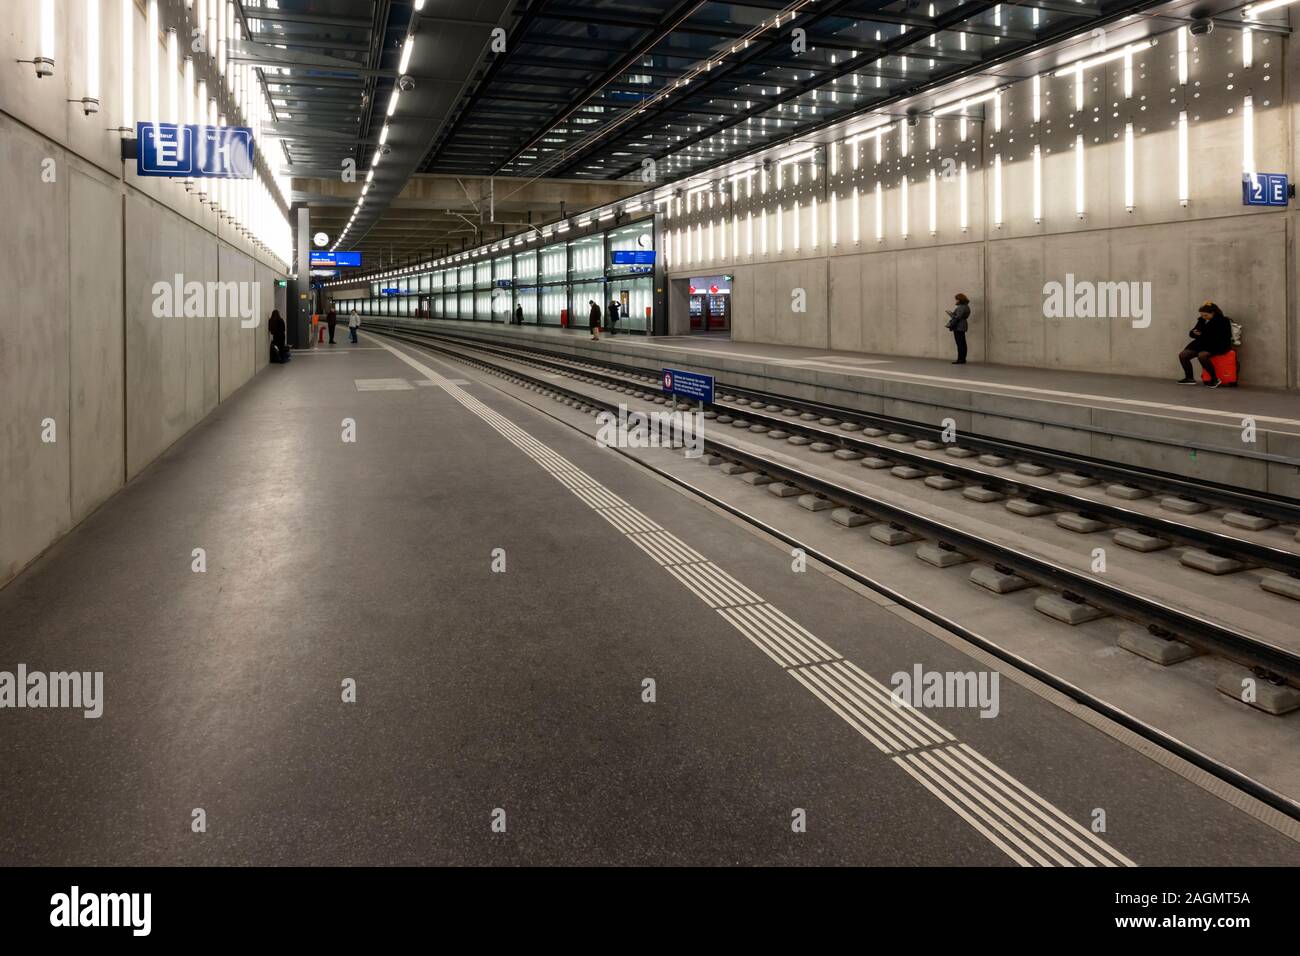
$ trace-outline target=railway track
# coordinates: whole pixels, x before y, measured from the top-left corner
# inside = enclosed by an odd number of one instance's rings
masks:
[[[1055,452],[1015,450],[1018,456],[998,455],[1005,463],[979,462],[979,456],[1012,451],[1011,444],[962,436],[959,442],[941,443],[930,426],[888,420],[895,431],[883,431],[883,418],[722,385],[719,400],[706,410],[715,424],[767,435],[805,439],[804,448],[830,444],[843,460],[885,463],[874,470],[911,476],[898,481],[938,479],[930,486],[974,488],[1008,502],[1021,502],[1027,515],[1038,511],[1078,517],[1086,528],[1097,522],[1112,531],[1128,531],[1242,566],[1269,569],[1292,579],[1300,570],[1300,549],[1187,523],[1186,516],[1164,517],[1134,506],[1156,492],[1177,490],[1183,501],[1229,508],[1248,517],[1258,503],[1269,507],[1269,530],[1300,518],[1280,501],[1260,501],[1261,496],[1197,483],[1121,466],[1112,469]],[[1151,632],[1247,667],[1264,680],[1300,687],[1300,648],[1231,626],[1222,621],[1031,551],[987,539],[953,521],[930,516],[841,480],[728,440],[726,428],[713,428],[705,441],[706,452],[924,539],[1055,592],[1069,601],[1137,622]],[[617,411],[620,401],[526,374],[526,369],[564,377],[650,403],[668,404],[658,390],[658,377],[634,370],[439,334],[391,330],[384,333],[417,344],[437,347],[489,370],[595,409]],[[1046,486],[1043,474],[1021,475],[1013,466],[1025,462],[1043,469],[1048,458],[1071,475],[1094,482],[1080,489],[1058,490]],[[1082,492],[1122,473],[1125,487],[1146,493],[1143,497],[1112,502]],[[1292,616],[1300,603],[1273,597]],[[949,460],[952,448],[971,453]],[[923,442],[921,450],[903,446]]]
[[[932,515],[781,453],[767,453],[744,440],[775,431],[811,439],[798,450],[809,455],[814,436],[835,439],[835,448],[861,456],[839,464],[867,460],[862,446],[922,471],[916,455],[889,436],[910,436],[900,430],[869,436],[840,427],[846,422],[872,428],[883,418],[730,387],[718,389],[721,398],[707,410],[714,424],[703,442],[707,461],[784,485],[887,528],[998,573],[1018,577],[1062,601],[1099,611],[1139,627],[1159,639],[1182,642],[1196,651],[1248,669],[1262,682],[1300,688],[1300,642],[1279,641],[1084,570],[1021,547],[990,539],[957,522]],[[451,336],[391,328],[381,334],[477,368],[588,413],[688,407],[661,395],[658,377],[645,372]],[[1299,820],[1300,803],[1159,729],[929,609],[925,603],[889,587],[691,484],[648,464],[667,479],[681,485],[1016,666],[1058,690]],[[1191,546],[1213,547],[1225,554],[1267,558],[1258,565],[1290,573],[1298,549],[1239,538],[1229,533],[1158,525],[1128,504],[1115,504],[1108,517],[1129,521],[1127,531],[1139,526],[1164,532]],[[1172,478],[1183,494],[1203,491],[1221,507],[1243,508],[1260,495]],[[1027,501],[1039,492],[1040,474],[1003,477],[1001,487]],[[1268,502],[1276,538],[1293,515],[1280,500]],[[962,487],[988,487],[992,484],[982,472],[979,485],[959,460],[950,473]],[[1159,473],[1141,472],[1143,490],[1168,490]],[[1273,596],[1278,612],[1295,619],[1300,602]],[[1081,469],[1080,460],[1051,451],[1043,455]],[[961,445],[973,450],[974,440],[963,437]],[[934,468],[926,476],[948,476]],[[867,469],[872,476],[886,469]]]

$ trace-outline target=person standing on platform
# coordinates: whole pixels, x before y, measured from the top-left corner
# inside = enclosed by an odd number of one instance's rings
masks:
[[[348,324],[349,340],[352,344],[357,344],[358,340],[357,333],[361,323],[357,310],[354,307],[350,312],[349,320]]]
[[[602,312],[600,306],[592,300],[589,300],[590,308],[589,317],[589,321],[591,332],[591,337],[593,341],[598,341],[601,323]]]
[[[524,319],[524,313],[521,305],[517,305],[514,314],[514,324],[522,326]]]
[[[615,334],[617,330],[617,324],[621,316],[621,309],[618,300],[611,300],[607,311],[608,321],[608,327],[607,331],[611,335]]]
[[[967,352],[966,334],[971,310],[968,297],[962,293],[956,293],[955,298],[955,306],[953,310],[945,312],[949,317],[947,327],[953,334],[957,350],[957,359],[950,364],[966,364]]]
[[[286,323],[277,310],[273,310],[267,325],[271,341],[271,362],[282,364],[288,360],[288,350],[286,342]]]
[[[1206,301],[1199,309],[1195,326],[1189,332],[1190,340],[1178,357],[1185,376],[1177,384],[1197,385],[1190,359],[1196,357],[1209,377],[1208,386],[1214,388],[1221,384],[1211,358],[1226,353],[1232,348],[1232,327],[1230,321],[1213,301]]]
[[[326,322],[328,330],[328,338],[329,344],[335,344],[334,336],[337,323],[337,315],[332,305],[326,316]]]

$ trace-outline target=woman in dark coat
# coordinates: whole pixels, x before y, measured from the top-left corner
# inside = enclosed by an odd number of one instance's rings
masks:
[[[1196,357],[1209,377],[1208,386],[1213,388],[1221,385],[1211,359],[1215,356],[1227,353],[1232,348],[1232,329],[1230,321],[1215,303],[1207,301],[1199,309],[1196,324],[1189,332],[1190,340],[1178,357],[1185,376],[1177,384],[1192,385],[1197,384],[1191,363],[1191,358]]]
[[[286,337],[286,324],[277,309],[272,311],[268,324],[268,329],[271,340],[271,361],[276,362],[283,362],[287,356]]]
[[[599,305],[593,300],[589,300],[590,304],[589,320],[592,340],[599,340],[599,335],[601,324],[602,311]]]
[[[335,310],[331,307],[326,316],[326,320],[328,331],[329,344],[334,344],[334,337],[337,320],[337,316]]]
[[[966,364],[967,349],[966,334],[971,310],[968,297],[962,293],[956,293],[955,298],[956,305],[953,310],[945,312],[950,317],[946,327],[953,333],[957,351],[957,358],[952,364]]]

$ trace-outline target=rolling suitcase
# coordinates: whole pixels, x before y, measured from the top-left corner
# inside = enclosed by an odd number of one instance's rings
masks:
[[[1222,385],[1227,386],[1236,386],[1238,381],[1238,371],[1237,354],[1235,350],[1230,350],[1223,354],[1211,357],[1211,363]],[[1208,372],[1201,370],[1201,380],[1208,383],[1210,379]]]

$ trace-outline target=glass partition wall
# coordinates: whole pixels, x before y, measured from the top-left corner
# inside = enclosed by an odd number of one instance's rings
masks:
[[[631,253],[653,251],[653,221],[650,217],[607,231],[568,239],[562,235],[545,235],[542,246],[524,249],[502,242],[489,248],[482,257],[370,283],[370,296],[352,302],[363,315],[506,323],[516,322],[516,310],[522,310],[522,324],[587,329],[591,302],[599,303],[608,330],[611,302],[618,302],[620,318],[614,331],[643,333],[650,329],[654,297],[652,262],[633,262]],[[618,265],[613,262],[615,252],[620,253]]]

